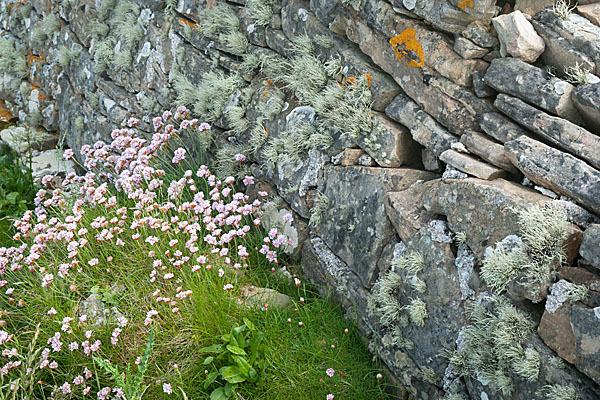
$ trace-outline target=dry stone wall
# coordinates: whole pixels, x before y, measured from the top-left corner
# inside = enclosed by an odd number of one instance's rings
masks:
[[[600,399],[600,71],[600,7],[596,1],[581,1],[578,8],[552,6],[554,1],[438,0],[208,0],[21,0],[0,0],[0,117],[56,133],[77,155],[84,144],[110,140],[110,132],[133,115],[141,119],[143,131],[152,132],[151,117],[161,110],[185,103],[199,119],[212,123],[216,143],[210,155],[219,174],[255,175],[259,188],[272,194],[279,209],[290,209],[295,216],[296,255],[301,256],[305,274],[345,307],[373,351],[390,371],[392,379],[419,399]],[[237,152],[248,157],[243,167],[232,159]]]

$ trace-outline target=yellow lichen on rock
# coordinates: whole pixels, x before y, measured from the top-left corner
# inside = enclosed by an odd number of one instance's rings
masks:
[[[422,45],[415,39],[416,31],[412,28],[408,28],[400,34],[390,39],[389,42],[394,49],[397,58],[401,63],[406,57],[409,61],[407,66],[411,67],[424,67],[424,55]],[[415,55],[418,60],[414,59]]]

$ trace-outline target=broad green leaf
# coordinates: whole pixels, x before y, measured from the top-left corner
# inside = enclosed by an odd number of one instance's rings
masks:
[[[255,369],[254,368],[250,368],[249,373],[248,371],[249,379],[252,383],[253,382],[257,380],[258,376],[258,375]]]
[[[216,371],[213,372],[207,375],[206,379],[203,386],[205,390],[208,386],[209,386],[215,381],[218,376],[218,372]]]
[[[243,320],[245,325],[252,331],[256,329],[255,325],[248,319],[244,317]]]
[[[249,371],[251,367],[251,366],[246,359],[240,356],[235,356],[235,361],[239,368],[241,373],[247,378],[249,377]]]
[[[230,383],[226,383],[224,387],[224,391],[225,393],[228,397],[232,395],[233,393],[234,385],[233,385]]]
[[[259,348],[264,336],[262,332],[255,332],[250,342],[250,364],[254,364],[255,361],[258,355],[258,352]]]
[[[226,400],[231,396],[227,396],[224,391],[224,387],[220,387],[216,389],[211,393],[210,400]]]
[[[238,355],[247,355],[247,353],[240,347],[233,345],[227,345],[227,350],[228,350],[232,353]]]
[[[198,351],[201,353],[219,353],[223,351],[224,349],[223,345],[221,344],[215,344],[210,346],[202,348]]]
[[[207,365],[211,363],[214,359],[215,358],[210,356],[208,357],[204,360],[203,365]]]
[[[236,366],[228,366],[220,369],[221,376],[228,382],[233,384],[234,383],[240,383],[245,381],[247,379],[242,376],[242,375],[238,367]]]

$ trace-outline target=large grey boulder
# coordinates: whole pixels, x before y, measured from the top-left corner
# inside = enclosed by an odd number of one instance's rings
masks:
[[[371,285],[375,278],[376,262],[383,248],[394,233],[393,227],[387,219],[382,199],[387,192],[404,190],[419,180],[429,180],[437,177],[433,173],[409,169],[398,169],[359,167],[344,167],[325,165],[319,179],[318,188],[329,200],[329,207],[321,216],[321,223],[314,228],[314,233],[318,235],[337,256],[341,259],[358,275],[365,286]]]
[[[582,161],[568,154],[525,136],[522,136],[505,144],[505,150],[509,159],[531,181],[572,198],[595,213],[600,214],[600,172]]]
[[[528,188],[503,179],[498,179],[491,181],[472,178],[450,181],[446,183],[440,181],[434,185],[430,185],[422,196],[423,205],[429,213],[434,214],[445,215],[451,230],[456,233],[462,232],[466,233],[466,243],[479,259],[482,260],[486,248],[493,245],[509,235],[517,233],[519,229],[517,216],[513,209],[522,209],[532,204],[538,204],[550,201],[550,199]]]
[[[545,74],[543,70],[518,59],[510,58],[499,58],[492,61],[484,77],[485,83],[500,92],[508,94],[519,98],[538,107],[576,123],[581,123],[582,119],[571,98],[571,94],[574,88],[570,83]]]
[[[494,103],[496,107],[514,120],[537,134],[545,140],[587,161],[593,166],[600,169],[600,136],[591,133],[585,129],[564,119],[552,116],[527,104],[520,99],[500,94]]]

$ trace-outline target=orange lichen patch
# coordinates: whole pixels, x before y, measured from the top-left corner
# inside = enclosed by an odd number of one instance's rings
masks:
[[[266,127],[265,126],[265,131],[267,135],[268,137],[269,135],[268,128]]]
[[[13,119],[13,115],[10,113],[6,107],[5,101],[2,99],[0,99],[0,121],[7,122],[8,122]]]
[[[424,67],[424,55],[422,45],[415,39],[416,31],[412,28],[408,28],[399,35],[392,37],[389,41],[393,48],[397,59],[402,62],[407,58],[409,61],[407,65],[410,67]],[[415,60],[416,57],[419,60]]]
[[[194,28],[198,27],[198,24],[191,22],[183,18],[180,18],[178,21],[179,24],[181,25],[188,26]]]
[[[461,0],[457,5],[459,8],[466,12],[467,10],[467,8],[474,8],[474,5],[473,0]]]
[[[372,77],[370,73],[367,73],[365,76],[367,80],[368,87],[372,87],[371,86]]]

